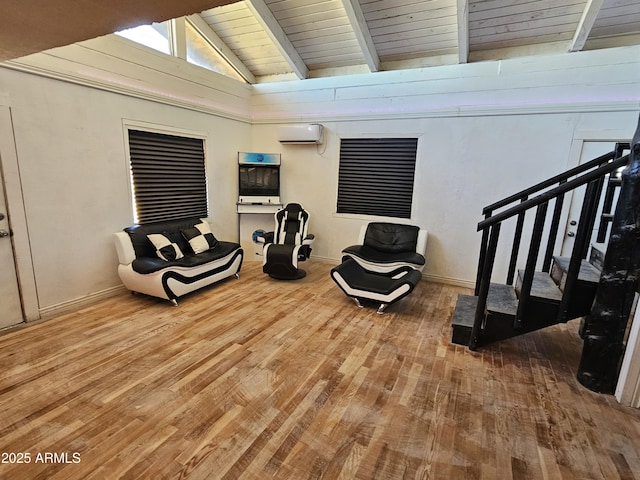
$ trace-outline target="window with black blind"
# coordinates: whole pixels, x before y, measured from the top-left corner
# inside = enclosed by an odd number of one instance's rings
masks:
[[[341,139],[337,208],[337,213],[370,215],[403,218],[410,218],[411,214],[417,145],[417,138],[362,138],[358,139]]]
[[[129,129],[128,134],[129,139],[130,161],[134,197],[136,222],[147,223],[192,217],[207,217],[208,213],[204,147],[204,139],[170,135]]]

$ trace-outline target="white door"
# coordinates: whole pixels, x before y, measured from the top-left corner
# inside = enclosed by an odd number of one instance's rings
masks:
[[[13,253],[12,240],[10,234],[10,228],[5,199],[4,188],[1,174],[0,177],[0,328],[17,324],[23,321],[23,316],[15,266]]]
[[[581,212],[586,187],[584,186],[574,190],[572,195],[562,248],[562,256],[569,256],[573,248],[574,240]],[[584,164],[615,149],[615,142],[607,141],[583,141],[579,164]],[[598,213],[592,234],[592,241],[595,241],[599,224],[599,215]]]

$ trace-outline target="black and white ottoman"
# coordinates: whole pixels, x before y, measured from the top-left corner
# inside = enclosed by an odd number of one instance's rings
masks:
[[[365,270],[354,259],[347,259],[331,270],[331,277],[344,292],[348,296],[353,299],[358,306],[362,307],[361,300],[369,300],[380,304],[376,312],[382,315],[387,306],[403,298],[411,292],[421,278],[421,272],[409,267],[402,268],[388,273],[376,273]]]

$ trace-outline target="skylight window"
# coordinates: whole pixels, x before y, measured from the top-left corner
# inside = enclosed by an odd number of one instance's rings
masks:
[[[238,72],[214,46],[210,40],[204,35],[187,19],[183,18],[150,25],[144,25],[116,32],[120,36],[132,41],[146,46],[165,54],[181,58],[192,64],[244,82],[246,81]]]
[[[167,22],[163,22],[161,23],[155,23],[151,25],[144,25],[120,31],[115,33],[118,35],[166,54],[170,55],[171,53],[169,37],[169,28]]]

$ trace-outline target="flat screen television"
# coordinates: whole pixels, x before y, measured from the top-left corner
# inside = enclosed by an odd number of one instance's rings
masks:
[[[263,203],[261,202],[275,203],[279,202],[280,190],[280,165],[240,165],[239,167],[239,191],[240,203]]]

